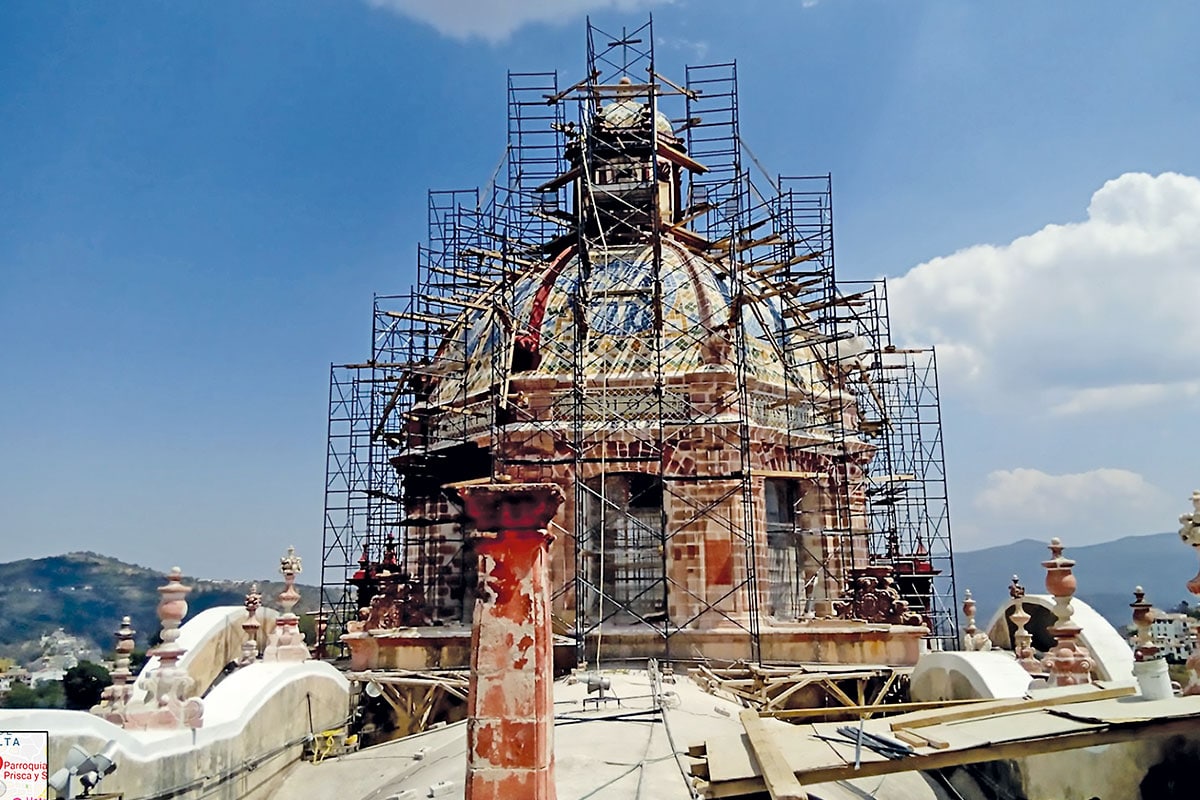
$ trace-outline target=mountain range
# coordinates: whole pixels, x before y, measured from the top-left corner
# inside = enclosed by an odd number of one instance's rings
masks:
[[[139,649],[148,646],[159,631],[157,587],[165,583],[166,574],[88,551],[51,557],[0,563],[0,655],[30,656],[35,641],[59,627],[108,651],[113,645],[112,635],[124,615],[131,616]],[[1125,537],[1106,543],[1067,548],[1065,555],[1077,561],[1078,596],[1119,628],[1129,623],[1134,586],[1143,586],[1151,603],[1168,610],[1181,601],[1197,604],[1184,585],[1195,574],[1200,563],[1174,532]],[[1029,539],[1003,545],[955,554],[955,580],[960,602],[965,589],[970,589],[978,604],[977,618],[982,625],[1007,597],[1010,576],[1019,574],[1028,593],[1044,593],[1045,568],[1040,563],[1050,556],[1046,543]],[[218,605],[241,605],[251,585],[250,581],[184,580],[194,590],[188,595],[189,616]],[[296,608],[298,614],[315,610],[319,602],[319,588],[297,584],[303,598]],[[258,582],[266,605],[276,606],[275,595],[282,590],[282,581]]]
[[[1131,536],[1105,543],[1066,548],[1064,556],[1077,561],[1074,571],[1078,584],[1077,597],[1087,603],[1119,629],[1130,623],[1134,588],[1141,585],[1146,591],[1148,600],[1158,608],[1169,609],[1184,601],[1194,606],[1198,601],[1186,589],[1185,583],[1197,574],[1200,561],[1180,539],[1177,533],[1157,533],[1147,535]],[[960,603],[965,589],[970,589],[977,603],[977,622],[981,627],[1007,597],[1011,576],[1018,574],[1028,594],[1045,594],[1046,569],[1040,564],[1051,556],[1046,542],[1026,539],[1013,543],[955,554],[955,581]]]
[[[68,633],[92,642],[103,651],[111,651],[114,641],[112,634],[119,626],[122,616],[131,616],[138,649],[146,648],[161,630],[157,615],[158,587],[167,581],[164,573],[94,553],[78,552],[59,556],[0,563],[0,654],[27,658],[39,638],[61,627]],[[241,605],[252,584],[248,581],[193,580],[185,577],[183,582],[194,589],[187,597],[189,618],[206,609],[223,605]],[[319,588],[296,584],[303,598],[294,610],[301,614],[315,609],[319,602]],[[259,581],[264,605],[278,607],[274,598],[283,588],[282,581]]]

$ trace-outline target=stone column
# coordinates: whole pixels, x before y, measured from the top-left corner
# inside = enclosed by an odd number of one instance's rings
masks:
[[[474,546],[479,558],[479,589],[474,614],[468,706],[466,800],[501,800],[508,797],[552,800],[556,797],[553,764],[553,662],[548,555],[552,538],[545,529],[564,500],[557,484],[493,484],[460,487],[467,516],[475,523]]]
[[[1073,609],[1071,604],[1078,584],[1072,570],[1076,562],[1063,556],[1063,545],[1056,536],[1050,542],[1051,558],[1041,564],[1047,569],[1046,590],[1054,597],[1057,622],[1049,631],[1057,640],[1046,659],[1049,673],[1049,684],[1053,686],[1063,686],[1091,683],[1091,652],[1077,640],[1082,629],[1072,620]]]

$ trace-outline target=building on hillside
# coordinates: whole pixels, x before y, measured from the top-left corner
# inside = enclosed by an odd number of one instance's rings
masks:
[[[912,663],[922,639],[935,648],[958,640],[934,352],[896,347],[892,340],[883,282],[844,282],[835,275],[831,178],[768,176],[749,155],[740,131],[736,64],[689,67],[679,82],[660,76],[649,30],[611,37],[590,27],[585,79],[563,88],[556,74],[509,74],[506,180],[482,190],[430,193],[428,242],[419,249],[418,283],[407,295],[375,298],[372,351],[366,361],[332,368],[322,605],[364,667],[461,663],[476,593],[475,556],[456,487],[484,481],[549,482],[560,485],[567,499],[551,526],[554,630],[574,641],[578,659],[647,657]],[[424,661],[379,656],[401,644],[400,629],[415,647],[438,652]]]
[[[31,685],[31,679],[30,673],[22,667],[13,665],[4,672],[0,674],[0,696],[9,694],[15,684]]]
[[[68,633],[62,627],[40,637],[41,652],[38,658],[28,665],[32,675],[34,685],[46,681],[61,680],[66,671],[76,666],[83,660],[96,661],[101,656],[100,652],[90,641]]]
[[[1184,663],[1192,652],[1196,642],[1195,626],[1197,621],[1183,613],[1171,613],[1158,609],[1154,609],[1154,617],[1151,627],[1151,633],[1156,644],[1171,662]]]

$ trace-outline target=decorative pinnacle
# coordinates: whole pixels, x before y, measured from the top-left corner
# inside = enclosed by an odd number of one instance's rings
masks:
[[[298,575],[302,572],[302,558],[296,555],[294,546],[289,546],[286,555],[281,558],[279,572],[285,576],[289,574]]]
[[[1063,557],[1064,546],[1058,537],[1053,537],[1050,541],[1048,547],[1051,552],[1052,558],[1042,564],[1047,568],[1069,568],[1074,566],[1076,562],[1071,559]]]
[[[131,616],[124,616],[118,630],[113,633],[117,640],[115,648],[116,655],[115,666],[112,676],[115,684],[123,686],[130,676],[129,668],[131,661],[130,657],[135,647],[134,639],[136,632],[131,626]]]
[[[179,625],[187,613],[188,607],[186,597],[192,591],[192,587],[183,585],[181,568],[174,566],[167,577],[168,582],[157,589],[160,599],[157,610],[162,626],[160,637],[163,643],[153,651],[161,657],[168,652],[175,657],[182,655],[182,651],[175,643],[179,635]]]
[[[1153,642],[1151,627],[1155,617],[1152,604],[1145,601],[1145,591],[1140,585],[1134,589],[1135,601],[1129,605],[1133,609],[1132,620],[1137,629],[1135,652],[1135,661],[1145,661],[1158,657],[1159,649]]]
[[[254,618],[261,604],[262,596],[258,586],[257,582],[253,582],[249,592],[245,595],[244,604],[249,618]]]

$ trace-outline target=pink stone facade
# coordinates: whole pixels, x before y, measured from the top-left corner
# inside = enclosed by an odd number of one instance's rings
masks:
[[[492,454],[510,481],[558,484],[566,500],[549,525],[559,542],[549,555],[549,578],[554,589],[553,614],[567,626],[577,621],[576,568],[581,562],[596,585],[605,576],[605,593],[620,593],[621,570],[640,557],[667,583],[638,597],[637,585],[625,591],[639,603],[638,614],[651,618],[667,617],[675,626],[703,631],[746,622],[751,606],[747,581],[748,528],[753,531],[758,577],[757,613],[766,626],[815,618],[851,618],[856,615],[846,599],[852,576],[870,565],[863,468],[874,452],[858,439],[842,444],[854,459],[838,465],[831,442],[778,427],[784,421],[761,410],[782,401],[782,388],[750,379],[747,409],[742,409],[732,369],[708,369],[669,378],[670,392],[694,423],[671,424],[653,433],[618,419],[599,420],[586,437],[578,476],[562,402],[571,380],[540,375],[512,378],[509,393],[522,399],[522,423],[499,428],[495,437],[481,428],[475,443]],[[476,581],[471,546],[458,519],[462,512],[448,491],[435,499],[409,498],[408,516],[445,522],[425,527],[408,541],[405,561],[424,588],[432,624],[469,623]],[[645,476],[655,481],[662,498],[649,510],[644,525],[656,535],[641,552],[576,553],[573,533],[590,525],[587,508],[577,509],[576,481],[622,500],[621,485],[605,479]],[[914,662],[923,619],[903,603],[896,613],[873,621],[907,624],[915,633],[900,632],[889,661]],[[794,502],[788,529],[773,536],[767,498],[770,482],[789,484]],[[604,390],[646,394],[645,380],[612,378]],[[739,418],[743,412],[749,419],[748,464],[742,465]],[[790,651],[794,659],[820,657],[820,648],[797,647]],[[889,578],[865,578],[870,584],[893,585]],[[665,529],[666,551],[658,548],[657,533]],[[881,594],[887,605],[899,597],[894,590]],[[744,496],[742,476],[748,470],[749,497]],[[776,538],[788,542],[787,550],[772,546]],[[594,618],[601,612],[595,606],[585,612]]]

